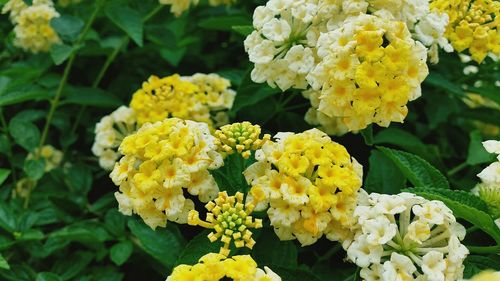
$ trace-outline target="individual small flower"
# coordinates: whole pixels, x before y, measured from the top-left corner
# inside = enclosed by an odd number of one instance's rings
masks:
[[[247,197],[247,202],[255,204],[257,210],[267,210],[271,224],[281,240],[298,239],[303,246],[313,244],[324,235],[330,240],[343,241],[350,238],[349,233],[354,224],[353,213],[356,205],[357,195],[362,183],[362,167],[349,154],[343,146],[334,142],[323,132],[313,129],[298,134],[290,133],[278,133],[275,137],[276,141],[268,141],[255,154],[257,162],[248,167],[243,173],[247,181],[251,185],[251,189]]]
[[[482,199],[487,205],[492,214],[500,214],[500,183],[495,183],[489,184],[481,183],[477,184],[473,190],[473,193]]]
[[[241,123],[235,123],[223,126],[215,132],[219,149],[224,155],[229,155],[235,153],[241,154],[243,158],[247,159],[251,156],[251,152],[261,148],[266,141],[270,140],[270,134],[265,134],[262,139],[260,137],[261,133],[261,129],[259,125],[253,125],[249,122],[243,122]]]
[[[489,0],[481,0],[469,1],[461,0],[457,1],[443,0],[430,0],[430,6],[432,10],[448,14],[449,18],[449,23],[446,29],[445,35],[451,43],[456,52],[461,52],[468,50],[474,61],[481,63],[488,54],[492,53],[496,55],[500,55],[500,36],[498,32],[500,5],[499,1]]]
[[[318,110],[329,117],[338,118],[349,131],[358,131],[373,123],[386,127],[392,122],[403,122],[408,112],[407,103],[418,98],[421,94],[420,86],[428,73],[426,62],[426,49],[421,43],[414,41],[404,23],[364,14],[346,19],[341,27],[333,31],[322,34],[318,40],[318,53],[321,61],[306,77],[313,89],[320,92]]]
[[[45,164],[45,172],[48,172],[58,167],[62,161],[63,156],[62,152],[56,149],[51,145],[44,145],[44,146],[40,148],[36,148],[33,152],[33,153],[28,154],[27,158],[26,159],[28,160],[36,158],[43,159]]]
[[[15,198],[25,198],[30,194],[32,189],[36,187],[36,181],[28,178],[23,178],[19,180],[18,180],[16,185],[14,189],[12,191],[12,197]]]
[[[191,210],[188,215],[188,224],[198,226],[215,230],[207,236],[212,243],[220,239],[224,244],[219,253],[225,256],[229,256],[229,248],[232,241],[237,248],[245,247],[252,249],[255,243],[252,237],[251,227],[256,229],[262,227],[262,219],[254,219],[251,215],[254,208],[254,204],[243,204],[243,193],[238,192],[233,196],[229,196],[225,191],[219,193],[218,197],[212,202],[207,203],[205,206],[209,213],[207,214],[206,221],[199,219],[199,213],[195,210]]]
[[[170,12],[174,14],[177,18],[178,17],[183,13],[189,9],[191,5],[197,5],[199,1],[200,0],[159,0],[159,3],[163,5],[171,5]]]
[[[461,279],[464,267],[463,262],[468,254],[468,249],[459,242],[465,238],[465,228],[457,222],[451,210],[443,203],[439,201],[430,201],[418,196],[408,193],[402,193],[397,195],[371,194],[362,193],[354,214],[357,225],[352,243],[344,243],[348,258],[362,268],[360,274],[365,280],[431,280],[440,281]]]
[[[22,0],[9,0],[3,7],[1,13],[4,14],[9,13],[9,17],[14,25],[17,21],[17,19],[22,11],[27,8],[30,7]],[[52,0],[33,0],[32,3],[33,6],[40,5],[44,4],[52,6],[53,4]]]
[[[281,281],[281,278],[268,267],[264,267],[264,270],[257,268],[257,264],[250,255],[240,255],[231,257],[227,257],[220,254],[210,253],[200,258],[198,264],[192,266],[188,265],[179,265],[173,269],[172,273],[167,279],[167,281],[177,281],[198,280],[215,281],[228,279],[238,281]]]
[[[304,118],[305,121],[309,124],[315,126],[329,135],[343,135],[350,131],[342,121],[342,117],[331,117],[323,113],[319,109],[321,91],[317,91],[312,89],[302,92],[303,96],[310,101],[311,105]]]
[[[92,147],[92,151],[95,156],[99,157],[99,164],[103,169],[111,171],[120,155],[117,149],[124,138],[129,135],[135,132],[138,128],[135,111],[125,106],[121,106],[111,114],[102,118],[96,125],[95,130],[95,136],[94,143]]]
[[[137,213],[145,222],[149,226],[154,229],[158,226],[166,226],[167,220],[183,223],[187,221],[188,212],[194,207],[194,202],[184,197],[184,190],[206,202],[214,198],[218,192],[218,187],[208,170],[219,168],[223,163],[221,155],[216,152],[215,138],[211,134],[206,123],[170,118],[152,124],[147,122],[135,133],[124,138],[119,147],[119,151],[123,156],[115,166],[110,176],[116,186],[120,186],[120,192],[116,192],[115,196],[119,204],[120,211],[126,215]]]
[[[500,271],[495,271],[497,272],[491,271],[484,271],[480,273],[476,275],[475,275],[470,279],[467,281],[495,281],[500,280]]]
[[[230,81],[215,74],[196,74],[189,77],[181,77],[178,75],[174,75],[162,78],[151,76],[133,96],[130,106],[137,114],[137,119],[139,124],[160,121],[166,118],[173,117],[207,123],[211,127],[215,126],[214,122],[221,121],[228,118],[224,118],[219,114],[226,114],[225,110],[231,109],[234,101],[235,93],[230,87]]]
[[[15,34],[14,45],[32,53],[46,52],[49,51],[52,46],[61,42],[57,34],[50,24],[52,19],[61,16],[54,8],[51,1],[50,4],[39,4],[30,6],[20,11],[19,15],[15,17],[15,23],[14,32]]]

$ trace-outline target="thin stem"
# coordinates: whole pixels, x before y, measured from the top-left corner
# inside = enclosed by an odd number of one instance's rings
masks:
[[[495,245],[497,246],[467,246],[468,250],[469,248],[470,253],[481,254],[499,254],[500,252],[500,245]]]
[[[465,162],[455,167],[448,171],[447,175],[450,176],[452,176],[464,169],[469,165]]]
[[[165,5],[159,5],[157,6],[143,18],[143,22],[147,22],[148,21],[152,18],[159,12],[160,12],[162,8],[164,8]]]

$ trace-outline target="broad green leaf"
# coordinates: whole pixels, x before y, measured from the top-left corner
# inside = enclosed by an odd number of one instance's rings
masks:
[[[45,172],[45,160],[43,159],[34,160],[36,159],[30,159],[32,160],[27,160],[25,161],[23,169],[26,174],[30,179],[35,180],[35,181],[41,179]]]
[[[475,275],[483,271],[490,270],[496,271],[500,270],[500,257],[496,256],[487,256],[469,255],[464,262],[465,269],[464,270],[464,278],[470,279]]]
[[[283,279],[281,280],[292,281],[305,281],[303,280],[312,281],[322,281],[318,277],[313,274],[310,270],[303,269],[294,267],[295,268],[288,268],[270,265],[268,267],[276,273]]]
[[[138,239],[143,250],[165,266],[169,268],[173,267],[181,252],[185,246],[186,242],[177,229],[171,222],[166,228],[158,228],[154,231],[141,221],[137,220],[130,220],[127,225],[131,231]]]
[[[0,106],[5,106],[19,103],[31,100],[44,100],[52,98],[52,93],[48,91],[39,89],[34,89],[32,90],[28,90],[26,91],[22,90],[5,93],[2,95],[0,95]]]
[[[117,209],[113,208],[106,213],[105,218],[105,226],[108,231],[109,232],[113,235],[117,237],[122,237],[125,233],[125,227],[126,219],[124,215],[120,213]]]
[[[73,278],[81,272],[87,268],[87,267],[94,258],[94,256],[92,253],[79,251],[81,252],[74,252],[68,256],[63,259],[57,260],[52,269],[52,271],[60,276],[62,280],[68,280]]]
[[[61,15],[63,16],[53,18],[50,24],[62,39],[70,41],[74,41],[78,36],[84,26],[84,22],[79,18],[69,15]]]
[[[10,268],[10,267],[6,259],[0,254],[0,269],[5,269],[9,270]]]
[[[42,272],[37,274],[36,281],[61,281],[64,280],[57,275],[53,273],[49,272]]]
[[[483,139],[481,135],[478,131],[474,131],[470,133],[470,141],[468,149],[467,164],[472,165],[476,165],[486,163],[494,162],[495,156],[494,154],[491,154],[486,151],[482,144]]]
[[[251,34],[254,30],[254,29],[252,25],[235,25],[231,27],[234,31],[244,36],[247,36]]]
[[[447,205],[453,212],[456,217],[465,219],[466,220],[491,236],[498,243],[500,243],[500,230],[496,225],[492,217],[485,212],[458,201],[454,198],[450,198],[446,195],[438,194],[433,193],[424,191],[420,191],[420,189],[412,190],[414,189],[408,189],[408,191],[416,194],[430,200],[437,200],[441,201]]]
[[[215,253],[219,251],[221,244],[217,242],[215,243],[210,242],[207,236],[210,232],[210,230],[204,230],[189,241],[180,254],[180,255],[175,264],[177,265],[182,264],[186,264],[191,265],[196,264],[201,257],[209,253]]]
[[[96,88],[74,87],[67,90],[67,95],[61,103],[64,104],[75,104],[91,106],[109,108],[117,108],[123,104],[121,100],[112,94],[100,89]]]
[[[24,122],[21,120],[14,118],[9,122],[9,131],[14,141],[22,147],[29,151],[33,151],[40,143],[40,132],[37,126],[32,123],[28,122]]]
[[[4,183],[8,176],[10,175],[11,171],[6,169],[1,169],[0,167],[0,186]]]
[[[121,29],[138,45],[142,47],[143,45],[143,23],[141,15],[137,11],[126,6],[122,6],[118,4],[111,4],[106,7],[105,12],[106,16],[117,26]]]
[[[172,65],[172,66],[177,67],[183,58],[186,52],[187,48],[185,47],[176,47],[174,48],[165,48],[160,50],[160,56]]]
[[[49,237],[54,239],[57,238],[64,239],[70,241],[74,241],[82,243],[88,246],[98,246],[100,242],[104,242],[110,238],[106,231],[100,224],[94,223],[87,223],[82,223],[70,225],[63,228],[57,230],[48,235]]]
[[[364,189],[369,193],[373,192],[387,194],[395,194],[400,193],[401,189],[405,188],[406,178],[396,165],[386,156],[381,152],[374,149],[371,153],[369,160],[369,170],[364,185]]]
[[[16,230],[16,217],[11,207],[7,204],[0,204],[0,228],[12,233]]]
[[[110,258],[115,264],[119,266],[123,264],[128,260],[131,255],[133,251],[133,246],[132,242],[128,241],[123,241],[112,246],[110,250]]]
[[[271,264],[284,267],[293,268],[297,266],[297,246],[291,241],[280,241],[274,232],[271,228],[265,228],[257,240],[252,252],[252,255],[258,264]]]
[[[226,15],[224,16],[219,16],[206,19],[199,21],[198,26],[207,29],[217,30],[230,31],[232,28],[232,26],[244,26],[251,25],[251,22],[249,18],[245,16]]]
[[[264,84],[257,84],[252,81],[250,77],[251,68],[246,74],[237,92],[237,97],[234,103],[233,107],[231,111],[234,114],[242,108],[248,106],[253,105],[263,100],[280,92],[279,88],[272,88]]]
[[[73,51],[73,47],[63,44],[55,44],[57,45],[53,45],[50,51],[50,54],[53,60],[56,65],[60,65],[61,64],[69,58]]]
[[[486,203],[477,196],[465,191],[461,190],[442,189],[434,188],[416,187],[411,189],[406,189],[407,192],[414,192],[412,193],[418,192],[441,195],[458,202],[465,205],[475,208],[484,212],[488,212],[488,207]]]
[[[75,163],[66,170],[66,171],[64,180],[72,192],[86,195],[91,188],[92,182],[93,181],[92,174],[90,170],[86,165],[79,163]]]
[[[460,84],[457,84],[452,82],[448,80],[440,74],[438,73],[430,73],[425,80],[424,83],[428,84],[446,91],[447,92],[454,94],[461,98],[465,96],[465,92],[464,91],[460,86]]]
[[[396,164],[396,165],[411,183],[415,186],[421,187],[450,188],[446,177],[440,173],[437,169],[432,166],[426,161],[418,156],[405,152],[384,147],[378,147],[379,150]]]
[[[373,125],[369,125],[368,127],[360,131],[361,135],[362,135],[365,142],[365,144],[370,146],[374,144],[373,127]]]

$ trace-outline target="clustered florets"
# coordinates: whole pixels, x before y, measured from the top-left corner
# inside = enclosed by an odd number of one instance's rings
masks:
[[[218,130],[215,133],[220,152],[224,155],[230,155],[234,153],[238,153],[242,155],[243,158],[248,159],[251,155],[252,151],[259,149],[264,145],[266,141],[270,140],[270,134],[265,134],[262,139],[260,137],[261,133],[261,129],[259,125],[253,125],[249,122],[243,122],[241,123],[235,123],[223,126]]]

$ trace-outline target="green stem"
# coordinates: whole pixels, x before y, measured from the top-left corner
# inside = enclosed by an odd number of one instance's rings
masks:
[[[55,112],[59,104],[60,99],[65,86],[72,68],[77,53],[75,49],[71,54],[64,70],[63,76],[60,82],[53,100],[51,101],[51,105],[42,134],[40,141],[39,147],[39,151],[41,151],[41,148],[45,143],[52,120]],[[81,45],[95,20],[101,8],[104,1],[98,1],[94,10],[74,46],[78,47]],[[35,157],[39,157],[39,154]]]
[[[500,252],[500,245],[495,245],[497,246],[467,246],[468,250],[469,248],[470,253],[481,254],[499,254]]]
[[[448,171],[447,175],[450,176],[452,176],[457,173],[466,168],[469,165],[465,162]]]

